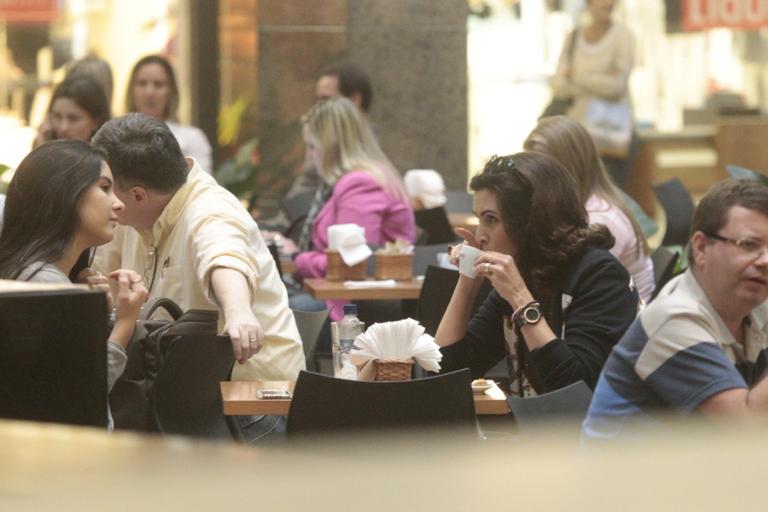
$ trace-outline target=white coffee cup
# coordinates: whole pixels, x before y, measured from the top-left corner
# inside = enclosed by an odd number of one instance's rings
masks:
[[[459,255],[459,270],[460,274],[473,279],[476,277],[475,261],[482,252],[480,249],[467,245],[462,245]]]
[[[437,266],[442,268],[454,270],[458,270],[458,267],[452,264],[449,252],[444,252],[442,253],[438,253],[436,257],[437,261]]]

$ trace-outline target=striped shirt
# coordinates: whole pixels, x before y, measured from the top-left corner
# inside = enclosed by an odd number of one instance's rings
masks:
[[[692,273],[689,270],[669,283],[633,324],[613,350],[599,379],[592,402],[583,426],[584,439],[603,439],[630,435],[638,429],[660,424],[660,413],[676,411],[681,415],[690,415],[705,400],[728,389],[747,388],[756,383],[766,369],[768,358],[768,305],[764,303],[754,309],[746,320],[745,344],[738,343],[708,300]]]

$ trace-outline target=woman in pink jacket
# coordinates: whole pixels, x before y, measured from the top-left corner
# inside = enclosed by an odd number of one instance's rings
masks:
[[[340,97],[321,101],[312,108],[303,119],[303,134],[306,145],[307,159],[317,167],[326,185],[325,192],[327,198],[324,203],[320,201],[309,212],[305,226],[308,242],[294,258],[297,277],[324,277],[327,265],[326,250],[328,246],[327,228],[334,224],[354,223],[364,227],[367,243],[382,246],[385,242],[401,239],[413,242],[415,238],[415,220],[400,175],[379,147],[368,123],[350,100]],[[294,309],[317,309],[318,303],[305,296],[292,296],[291,304]],[[341,319],[343,302],[328,301],[332,320]]]

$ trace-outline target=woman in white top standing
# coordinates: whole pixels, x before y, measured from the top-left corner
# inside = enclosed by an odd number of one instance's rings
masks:
[[[655,287],[653,267],[646,241],[639,226],[619,192],[608,176],[599,157],[596,146],[586,129],[580,124],[565,116],[553,116],[541,120],[524,142],[524,149],[544,153],[556,159],[575,177],[578,187],[577,193],[588,214],[590,224],[604,224],[615,238],[615,244],[610,251],[629,272],[636,286],[641,299],[647,303],[650,299]]]
[[[553,96],[557,98],[570,98],[574,101],[567,112],[568,116],[584,124],[586,120],[591,101],[595,99],[624,104],[631,107],[629,88],[629,78],[633,66],[634,48],[632,33],[627,27],[613,20],[612,14],[617,0],[587,0],[588,23],[576,29],[575,37],[570,37],[565,44],[552,80]],[[610,156],[602,155],[606,168],[618,187],[625,188],[635,145],[633,136],[625,148]],[[633,126],[632,109],[628,108],[629,121]]]
[[[142,58],[135,64],[131,72],[128,89],[126,96],[126,112],[139,112],[165,122],[179,143],[182,153],[195,159],[206,172],[212,173],[211,146],[204,132],[199,127],[179,124],[176,119],[179,102],[179,90],[173,69],[168,60],[159,55],[150,55]]]

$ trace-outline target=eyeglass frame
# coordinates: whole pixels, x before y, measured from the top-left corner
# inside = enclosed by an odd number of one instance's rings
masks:
[[[744,253],[749,255],[755,260],[761,257],[768,252],[768,244],[759,241],[753,238],[747,237],[743,237],[736,239],[722,236],[715,233],[710,233],[702,232],[707,238],[715,240],[729,243]],[[751,251],[742,245],[746,242],[750,242],[756,244],[755,251]],[[757,248],[759,245],[759,251]]]

